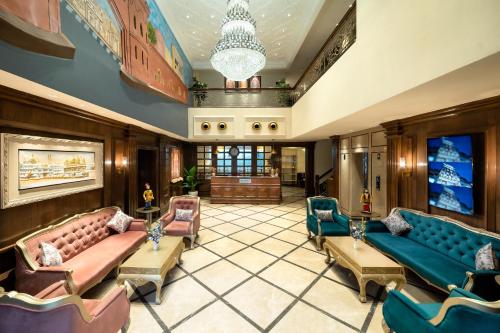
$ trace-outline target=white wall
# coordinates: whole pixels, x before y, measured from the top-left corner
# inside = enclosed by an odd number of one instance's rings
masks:
[[[228,140],[235,141],[243,141],[247,140],[254,141],[271,141],[272,139],[281,140],[287,139],[290,135],[291,115],[290,108],[189,108],[189,141],[212,141],[216,139],[220,141]],[[221,121],[226,122],[228,126],[226,130],[222,131],[217,129],[217,123]],[[262,125],[262,129],[258,131],[252,130],[252,122],[259,121]],[[211,124],[210,131],[205,131],[201,130],[201,123],[207,121]],[[268,127],[268,123],[273,121],[278,123],[278,129],[272,132]]]
[[[338,120],[444,75],[500,51],[500,0],[377,0],[357,0],[357,40],[353,45],[311,89],[293,106],[292,137],[303,135]],[[406,110],[397,109],[395,113],[400,114]],[[349,128],[344,128],[344,133],[348,132]]]

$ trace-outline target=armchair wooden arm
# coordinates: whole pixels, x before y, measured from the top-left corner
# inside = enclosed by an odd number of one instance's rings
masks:
[[[500,314],[500,301],[490,302],[482,301],[469,298],[461,297],[451,297],[446,299],[439,311],[437,315],[428,322],[437,327],[445,319],[448,312],[452,307],[457,306],[464,306],[476,309],[483,312],[487,312],[496,314]]]

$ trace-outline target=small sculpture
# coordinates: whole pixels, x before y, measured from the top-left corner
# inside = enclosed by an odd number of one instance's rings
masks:
[[[368,190],[368,189],[365,188],[360,198],[360,202],[362,203],[362,212],[367,213],[371,213],[371,203],[372,203],[371,199],[371,195]]]
[[[145,183],[145,190],[143,193],[143,198],[145,202],[145,207],[143,208],[147,210],[151,209],[151,204],[154,199],[153,191],[151,190],[150,185],[149,183]]]

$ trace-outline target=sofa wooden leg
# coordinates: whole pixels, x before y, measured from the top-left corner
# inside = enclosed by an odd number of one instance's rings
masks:
[[[190,249],[193,249],[194,247],[194,242],[196,238],[196,235],[191,235],[190,238],[191,243],[190,245]]]
[[[309,241],[312,237],[311,231],[308,229],[307,230],[308,234],[307,238]]]
[[[316,236],[316,247],[317,251],[321,251],[322,247],[321,249],[321,236]]]

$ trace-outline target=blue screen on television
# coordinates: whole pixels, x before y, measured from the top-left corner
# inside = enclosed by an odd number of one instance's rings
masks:
[[[428,139],[428,160],[429,204],[433,206],[467,215],[474,215],[473,186],[473,168],[472,139],[470,135],[463,136],[453,136]]]

